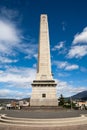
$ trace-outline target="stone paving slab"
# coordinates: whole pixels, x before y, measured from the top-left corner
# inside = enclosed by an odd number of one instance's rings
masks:
[[[34,126],[30,127],[25,127],[21,126],[23,127],[19,126],[21,127],[16,126],[12,126],[6,125],[8,126],[0,125],[0,130],[87,130],[87,125],[82,125],[72,126],[68,126],[64,127],[66,126],[62,127],[55,127],[57,126],[53,127],[44,127],[46,126],[42,127],[32,127]]]
[[[4,110],[6,111],[2,110],[4,111],[0,111],[0,114],[7,114],[7,116],[18,118],[30,118],[34,119],[32,118],[45,119],[49,119],[53,118],[51,119],[56,118],[67,118],[76,117],[80,117],[81,114],[83,114],[87,115],[87,109],[86,111],[74,110],[66,110],[60,111],[62,110],[54,111],[48,111],[50,110],[44,111],[30,111],[16,110]]]

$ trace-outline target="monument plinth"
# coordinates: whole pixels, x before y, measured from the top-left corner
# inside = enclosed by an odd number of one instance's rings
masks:
[[[32,93],[30,101],[30,106],[58,106],[58,103],[56,93],[56,85],[57,85],[55,81],[52,76],[51,69],[50,52],[49,34],[48,25],[47,15],[43,14],[42,16],[41,14],[40,23],[40,33],[39,42],[38,59],[38,66],[37,70],[36,79],[33,81],[32,86]]]

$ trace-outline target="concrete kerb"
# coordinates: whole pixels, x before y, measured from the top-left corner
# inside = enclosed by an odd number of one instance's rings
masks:
[[[84,115],[79,116],[81,117],[70,118],[66,118],[58,119],[60,118],[56,119],[31,119],[21,118],[23,119],[19,118],[8,117],[5,115],[1,115],[0,118],[0,124],[9,125],[24,126],[29,126],[42,127],[46,126],[47,127],[52,126],[50,127],[54,126],[52,127],[57,126],[67,126],[78,125],[82,125],[87,124],[87,117]]]

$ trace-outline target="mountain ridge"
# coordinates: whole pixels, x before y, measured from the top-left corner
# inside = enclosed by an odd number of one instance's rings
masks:
[[[87,90],[80,92],[70,97],[74,100],[76,99],[81,100],[87,100]]]

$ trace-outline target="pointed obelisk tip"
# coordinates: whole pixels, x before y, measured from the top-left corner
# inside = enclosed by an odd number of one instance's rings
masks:
[[[47,18],[47,14],[41,14],[41,18]]]
[[[47,14],[41,14],[41,22],[47,22]]]

